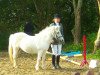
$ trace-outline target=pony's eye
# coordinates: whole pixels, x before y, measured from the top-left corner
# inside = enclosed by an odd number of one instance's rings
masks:
[[[57,32],[58,35],[60,32]]]

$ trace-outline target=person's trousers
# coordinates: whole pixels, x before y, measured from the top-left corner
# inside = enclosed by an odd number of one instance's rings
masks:
[[[62,45],[63,44],[59,44],[55,45],[51,44],[52,51],[53,55],[57,56],[60,55],[61,55]]]

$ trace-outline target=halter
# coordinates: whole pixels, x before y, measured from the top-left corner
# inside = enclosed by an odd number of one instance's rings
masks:
[[[60,36],[56,38],[59,39],[60,37],[64,37],[63,36]]]

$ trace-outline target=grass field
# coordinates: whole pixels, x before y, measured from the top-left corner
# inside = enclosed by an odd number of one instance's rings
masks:
[[[14,66],[10,63],[9,59],[8,54],[7,52],[0,52],[0,75],[74,75],[74,73],[79,72],[82,74],[80,75],[86,75],[86,74],[89,69],[88,70],[88,65],[85,66],[81,68],[81,67],[65,61],[63,60],[61,60],[60,64],[62,68],[63,69],[52,70],[51,67],[52,69],[51,62],[51,56],[49,55],[47,55],[46,62],[46,70],[42,70],[41,68],[41,64],[40,66],[40,70],[38,71],[35,70],[34,67],[36,63],[36,55],[32,55],[24,53],[20,54],[19,55],[18,60],[17,64],[18,62],[18,68],[16,69],[12,67]],[[69,58],[74,60],[76,60],[74,61],[80,62],[82,61],[82,57],[78,58]],[[96,73],[98,73],[100,69],[100,66],[98,67],[94,70],[95,72],[95,75],[97,75]],[[98,59],[98,61],[100,65],[100,61]],[[90,58],[88,61],[89,63]]]

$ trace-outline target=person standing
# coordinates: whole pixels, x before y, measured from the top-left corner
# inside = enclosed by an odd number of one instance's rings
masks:
[[[52,69],[57,69],[61,68],[59,64],[60,60],[60,56],[62,48],[62,44],[55,39],[54,38],[54,42],[51,44],[52,54],[53,52],[52,59],[52,67],[53,65]],[[60,30],[62,35],[63,35],[63,27],[61,23],[61,19],[59,15],[60,14],[54,14],[53,24],[52,22],[50,25],[51,26],[60,26]]]

